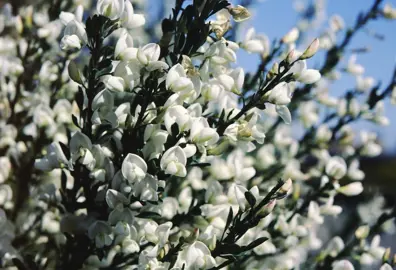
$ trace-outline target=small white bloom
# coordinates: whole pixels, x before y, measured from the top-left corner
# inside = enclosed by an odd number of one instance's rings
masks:
[[[81,41],[77,35],[65,35],[61,40],[60,46],[62,50],[67,51],[73,50],[77,50],[81,49]]]
[[[125,4],[125,0],[98,0],[96,8],[98,13],[102,15],[107,17],[112,20],[115,20],[120,18],[124,10]]]
[[[183,264],[185,270],[202,269],[209,269],[216,266],[216,261],[211,255],[209,248],[203,243],[199,241],[196,241],[191,244],[184,247],[179,253],[176,261],[174,267],[183,268]]]
[[[268,101],[274,104],[279,105],[287,105],[291,100],[291,92],[289,86],[286,82],[281,82],[273,88],[273,89],[266,93],[266,96],[268,96]]]
[[[337,189],[338,192],[343,194],[347,196],[355,196],[361,194],[363,190],[363,186],[361,182],[354,182],[349,184],[348,184]]]
[[[71,20],[66,26],[64,32],[64,36],[70,36],[74,35],[77,36],[80,41],[83,45],[87,44],[88,40],[87,33],[86,33],[84,25],[80,22],[75,20]]]
[[[347,167],[345,162],[343,158],[336,156],[333,157],[327,162],[325,170],[327,175],[332,177],[337,180],[340,179],[345,176],[345,175],[347,171]]]
[[[88,232],[88,234],[89,238],[95,240],[96,247],[98,248],[102,248],[105,246],[110,246],[113,240],[112,230],[110,226],[106,222],[102,221],[96,221],[89,227]]]
[[[348,61],[347,68],[346,66],[346,71],[352,74],[353,75],[358,76],[363,74],[365,70],[363,66],[359,64],[355,63],[357,58],[355,54],[352,55],[351,55]]]
[[[191,118],[188,112],[184,107],[180,105],[175,105],[177,106],[170,107],[166,112],[164,116],[164,120],[165,126],[169,134],[172,134],[172,125],[176,123],[178,125],[179,133],[190,129],[191,125]]]
[[[164,154],[161,159],[160,163],[161,169],[165,171],[165,173],[181,177],[185,177],[187,175],[186,166],[187,159],[185,153],[182,148],[178,146],[174,146],[174,147],[169,148]]]
[[[142,180],[143,180],[146,175],[147,171],[147,165],[145,161],[139,156],[138,155],[129,153],[125,158],[122,164],[122,169],[121,167],[122,175],[131,183],[138,182]]]
[[[357,76],[356,79],[356,89],[361,92],[365,92],[369,90],[374,86],[375,80],[373,77],[367,77]]]
[[[184,69],[181,64],[175,64],[169,71],[166,78],[166,88],[174,92],[179,92],[188,93],[194,89],[194,86],[192,81],[187,76]]]
[[[332,268],[332,270],[353,270],[355,269],[351,262],[350,262],[347,260],[340,260],[342,261],[337,261],[333,263]]]
[[[143,14],[135,14],[134,11],[132,4],[130,0],[126,0],[125,3],[125,8],[122,15],[120,21],[121,19],[122,26],[127,29],[131,29],[143,26],[145,23],[145,18]]]
[[[284,43],[289,43],[287,44],[293,43],[297,40],[299,36],[299,32],[298,28],[294,27],[288,33],[282,37],[281,41]]]

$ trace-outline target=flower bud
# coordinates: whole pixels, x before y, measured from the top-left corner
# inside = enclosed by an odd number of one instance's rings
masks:
[[[279,191],[283,193],[287,193],[286,194],[289,192],[292,187],[292,181],[289,177],[282,186]]]
[[[240,5],[238,5],[235,7],[228,8],[229,11],[233,18],[236,22],[241,22],[250,18],[251,16],[250,12],[244,7]]]
[[[25,15],[24,17],[25,21],[25,25],[27,28],[31,28],[33,23],[33,6],[31,5],[27,7],[25,11]]]
[[[364,226],[360,226],[355,232],[355,234],[356,238],[361,240],[367,238],[367,235],[368,237],[370,231],[370,227],[367,225],[362,225]]]
[[[301,60],[310,58],[315,55],[318,50],[320,43],[318,38],[316,38],[308,47],[301,56],[300,58]]]
[[[200,233],[198,228],[195,228],[186,239],[187,244],[188,243],[192,243],[195,242],[198,238],[200,234]]]
[[[211,148],[207,149],[208,156],[209,155],[220,155],[222,154],[228,149],[229,145],[229,141],[224,139],[225,140],[221,140],[218,144],[213,146],[213,148]]]
[[[73,60],[69,62],[68,68],[68,72],[71,79],[76,82],[80,84],[82,84],[81,74],[80,71],[77,66],[75,62]]]
[[[263,218],[265,217],[272,212],[276,204],[276,200],[274,199],[272,200],[261,208],[257,213],[257,216],[261,218]]]
[[[337,32],[341,30],[345,27],[345,23],[342,17],[336,14],[337,15],[333,15],[329,20],[330,28],[335,32]]]
[[[291,64],[294,60],[295,55],[295,51],[293,48],[287,55],[285,59],[285,61],[287,64]]]
[[[390,258],[391,249],[389,247],[387,248],[386,249],[383,255],[382,260],[383,262],[387,262]]]
[[[383,14],[385,18],[390,19],[396,19],[396,9],[392,7],[388,2],[384,7],[383,10]]]
[[[266,76],[267,80],[272,80],[278,73],[279,67],[279,63],[275,62],[272,66],[270,70],[269,71]]]
[[[15,26],[18,33],[21,34],[23,31],[23,24],[22,20],[20,16],[17,16],[15,20]]]

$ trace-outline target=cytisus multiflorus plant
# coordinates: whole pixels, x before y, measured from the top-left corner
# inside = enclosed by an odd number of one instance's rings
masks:
[[[6,269],[327,269],[359,269],[360,265],[388,270],[396,264],[390,249],[380,246],[380,233],[393,230],[395,211],[380,195],[358,204],[358,214],[352,227],[343,223],[342,213],[345,208],[345,197],[362,194],[364,174],[359,165],[359,158],[379,156],[382,150],[376,134],[352,128],[351,123],[366,121],[385,126],[390,123],[384,112],[384,101],[388,98],[396,104],[396,72],[392,73],[389,84],[379,84],[365,73],[356,56],[348,53],[350,41],[373,20],[396,19],[396,9],[380,0],[376,0],[348,27],[339,15],[330,17],[326,30],[308,43],[302,40],[323,10],[322,0],[302,8],[302,23],[271,43],[265,35],[249,29],[241,40],[236,39],[239,24],[252,16],[248,9],[253,1],[242,1],[242,5],[225,0],[198,0],[154,1],[164,18],[157,22],[148,20],[143,1],[115,0],[83,1],[63,0],[4,4],[0,18],[0,168],[0,265]],[[329,91],[341,70],[356,78],[356,83],[340,97],[333,97]],[[240,50],[259,56],[260,62],[255,72],[249,74],[236,61]],[[339,237],[332,227],[336,223],[345,229]],[[315,69],[310,58],[325,57]],[[343,57],[350,57],[346,66],[340,64]],[[303,126],[303,132],[296,132],[296,125]],[[170,3],[174,8],[165,13]]]

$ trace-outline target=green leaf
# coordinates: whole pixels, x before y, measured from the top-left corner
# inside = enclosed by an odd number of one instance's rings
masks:
[[[84,91],[82,87],[80,85],[78,88],[78,91],[75,96],[75,99],[79,109],[82,110],[84,105]]]
[[[223,240],[225,233],[228,229],[233,219],[233,211],[231,206],[229,212],[227,219],[225,227],[222,235],[221,240]]]
[[[66,190],[67,182],[67,178],[66,174],[64,170],[62,170],[61,173],[61,188],[62,190]]]
[[[244,246],[241,248],[245,251],[251,250],[260,245],[269,239],[266,237],[261,237],[257,239],[253,241],[253,242],[246,246]]]
[[[251,207],[255,207],[254,206],[256,203],[256,199],[253,194],[249,191],[246,191],[245,194],[244,193],[246,199]]]
[[[70,159],[71,155],[70,157],[70,152],[69,147],[64,144],[65,143],[59,142],[59,144],[63,152],[67,159]]]
[[[159,218],[162,216],[155,212],[146,211],[148,212],[143,212],[137,215],[136,217],[141,218],[149,219],[154,218]]]
[[[72,115],[72,121],[74,124],[76,126],[80,128],[81,128],[78,122],[78,120],[76,116],[74,115]]]

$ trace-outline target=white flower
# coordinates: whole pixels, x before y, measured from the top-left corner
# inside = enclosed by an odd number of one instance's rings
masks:
[[[360,194],[363,190],[363,186],[361,182],[354,182],[347,185],[341,187],[337,189],[338,192],[343,194],[347,196],[355,196]]]
[[[255,32],[254,28],[249,28],[251,29],[248,29],[245,35],[244,41],[240,44],[241,48],[245,49],[247,52],[252,53],[263,53],[265,49],[261,40],[255,37]]]
[[[41,170],[45,171],[49,171],[55,168],[59,168],[63,165],[68,165],[68,161],[59,143],[53,142],[48,148],[46,156],[40,159],[36,159],[34,164],[35,168]],[[3,167],[1,168],[5,168],[7,167]]]
[[[165,126],[169,134],[172,134],[172,125],[176,123],[178,125],[179,133],[190,129],[191,125],[191,118],[188,112],[184,107],[180,105],[175,105],[177,106],[170,107],[166,112],[164,116],[164,120]]]
[[[318,224],[322,224],[324,222],[324,218],[325,217],[321,216],[321,212],[319,206],[316,202],[312,201],[311,201],[308,208],[308,218]]]
[[[161,159],[160,163],[161,169],[165,171],[165,173],[181,177],[185,177],[187,174],[186,167],[187,158],[185,153],[181,147],[179,146],[176,146],[169,148],[164,154]]]
[[[145,18],[143,14],[135,14],[134,11],[132,4],[130,0],[126,0],[125,3],[125,8],[122,15],[120,20],[123,27],[127,29],[131,29],[139,27],[144,25],[145,23]]]
[[[360,152],[363,156],[372,157],[374,157],[380,155],[382,151],[382,149],[381,145],[376,142],[377,135],[374,133],[368,132],[363,130],[360,134],[362,143],[362,148]]]
[[[174,267],[183,268],[183,264],[185,270],[201,269],[209,269],[216,266],[216,261],[211,255],[211,253],[207,246],[203,243],[199,241],[196,241],[191,244],[183,247],[179,253],[176,261]]]
[[[157,191],[159,183],[159,182],[156,177],[154,177],[146,173],[146,177],[142,180],[134,184],[132,191],[134,196],[140,198],[141,201],[158,201],[158,196]]]
[[[145,65],[149,65],[151,63],[149,62],[154,62],[158,61],[160,54],[160,46],[157,44],[154,43],[150,43],[138,49],[137,54],[137,58],[141,64]]]
[[[289,125],[290,123],[291,125],[292,118],[291,114],[287,106],[285,105],[276,105],[276,111],[279,116],[280,117],[281,117],[285,124]]]
[[[300,60],[293,64],[293,65],[290,69],[286,74],[286,75],[291,74],[293,74],[293,77],[299,82],[306,84],[311,84],[315,83],[319,81],[321,77],[321,75],[318,70],[312,69],[307,69],[307,67],[306,60]]]
[[[240,5],[236,5],[238,6],[228,8],[229,13],[232,15],[233,19],[237,22],[241,22],[250,18],[251,16],[251,15],[247,8],[244,7]]]
[[[346,71],[352,74],[353,75],[358,76],[363,74],[365,69],[364,68],[363,66],[356,63],[356,58],[357,58],[355,54],[354,54],[352,55],[351,55],[348,61],[347,68],[346,66]]]
[[[336,14],[336,15],[331,16],[329,20],[329,24],[332,31],[337,32],[345,28],[345,23],[343,19],[340,15]]]
[[[62,50],[67,51],[73,50],[77,50],[81,49],[81,41],[77,35],[66,35],[62,38],[60,46]]]
[[[266,96],[268,96],[268,101],[274,104],[279,105],[286,105],[290,103],[291,99],[291,91],[289,86],[287,82],[282,82],[278,84],[273,88],[273,89],[266,93]]]
[[[365,174],[363,171],[359,169],[359,161],[356,159],[354,159],[350,164],[348,168],[348,177],[349,177],[353,180],[358,181],[363,180],[365,176]]]
[[[389,264],[385,263],[386,264],[383,264],[379,270],[393,270],[393,269]],[[396,11],[395,13],[395,19],[396,17]]]
[[[343,240],[338,235],[330,240],[326,249],[326,252],[332,257],[338,256],[337,255],[338,253],[344,249],[345,245]]]
[[[112,20],[115,20],[120,18],[124,10],[125,4],[125,0],[98,0],[96,8],[98,13],[102,15],[107,17]]]
[[[121,167],[122,175],[131,183],[138,182],[142,180],[143,180],[146,175],[147,171],[147,165],[145,161],[139,156],[138,155],[129,153],[125,158],[122,164],[122,169]]]
[[[357,76],[356,79],[356,89],[361,92],[365,92],[373,87],[374,83],[375,83],[375,79],[372,77],[367,77]]]
[[[83,45],[87,44],[88,40],[87,33],[86,33],[84,25],[82,23],[75,20],[71,20],[66,26],[64,32],[64,36],[70,36],[74,35],[77,36],[80,41]]]
[[[95,240],[95,244],[97,248],[102,248],[105,246],[110,246],[113,240],[112,230],[111,228],[106,222],[102,221],[96,221],[89,227],[88,231],[88,235],[90,239]]]
[[[205,117],[199,117],[192,121],[192,125],[190,133],[190,135],[192,142],[197,144],[198,145],[202,145],[206,146],[215,144],[219,139],[219,136],[215,129],[211,128],[208,123]]]
[[[82,5],[78,5],[76,9],[74,14],[69,12],[66,12],[62,11],[59,16],[59,18],[64,25],[67,25],[70,21],[75,20],[82,22],[84,10],[84,8]]]
[[[174,92],[180,92],[187,93],[191,92],[194,88],[193,82],[187,76],[184,69],[181,64],[176,64],[169,70],[166,79],[166,88]]]
[[[313,101],[309,101],[301,103],[300,112],[300,117],[304,125],[304,127],[308,128],[316,124],[319,119],[319,116],[317,107],[315,102]]]
[[[332,270],[353,270],[355,269],[351,262],[350,262],[347,260],[340,260],[342,261],[337,261],[332,264]]]
[[[312,84],[318,82],[321,77],[321,75],[318,70],[312,69],[305,69],[296,79],[296,80],[302,83],[308,84]]]
[[[331,196],[327,201],[325,204],[320,206],[320,210],[321,214],[328,215],[336,216],[340,214],[342,211],[343,210],[341,206],[334,205],[334,196]]]
[[[165,145],[168,135],[169,135],[167,131],[159,129],[156,125],[148,124],[145,130],[144,137],[145,141],[147,141],[145,145],[144,146],[142,151],[145,158],[148,158],[148,160],[155,158],[159,158],[160,154],[165,150],[164,143]]]
[[[137,53],[138,49],[133,47],[134,45],[133,39],[132,37],[127,31],[123,30],[116,44],[115,50],[114,54],[116,58],[121,60],[125,60],[125,61],[134,59],[137,57]]]
[[[327,162],[325,170],[327,175],[332,177],[337,180],[340,179],[345,176],[345,175],[347,171],[347,166],[345,162],[341,157],[335,156],[331,158]]]
[[[88,169],[92,170],[95,166],[96,161],[91,151],[92,149],[92,143],[88,137],[86,135],[79,131],[78,131],[72,135],[70,142],[70,148],[71,158],[74,162],[78,160],[81,164],[85,165]]]
[[[384,17],[390,19],[396,19],[396,9],[392,7],[393,6],[389,3],[388,3],[384,5],[383,10]]]
[[[106,192],[106,194],[105,198],[108,206],[112,209],[118,208],[119,205],[123,206],[125,203],[125,205],[129,203],[129,200],[121,193],[117,191],[112,189],[108,189]]]
[[[155,244],[159,244],[159,247],[163,247],[167,243],[171,228],[172,228],[172,222],[167,222],[160,225],[158,225],[153,221],[151,221],[146,224],[144,228],[145,232],[145,236],[147,240]]]
[[[293,43],[297,40],[299,36],[299,32],[298,28],[294,27],[288,33],[282,37],[281,41],[284,43],[289,43],[287,44]]]

